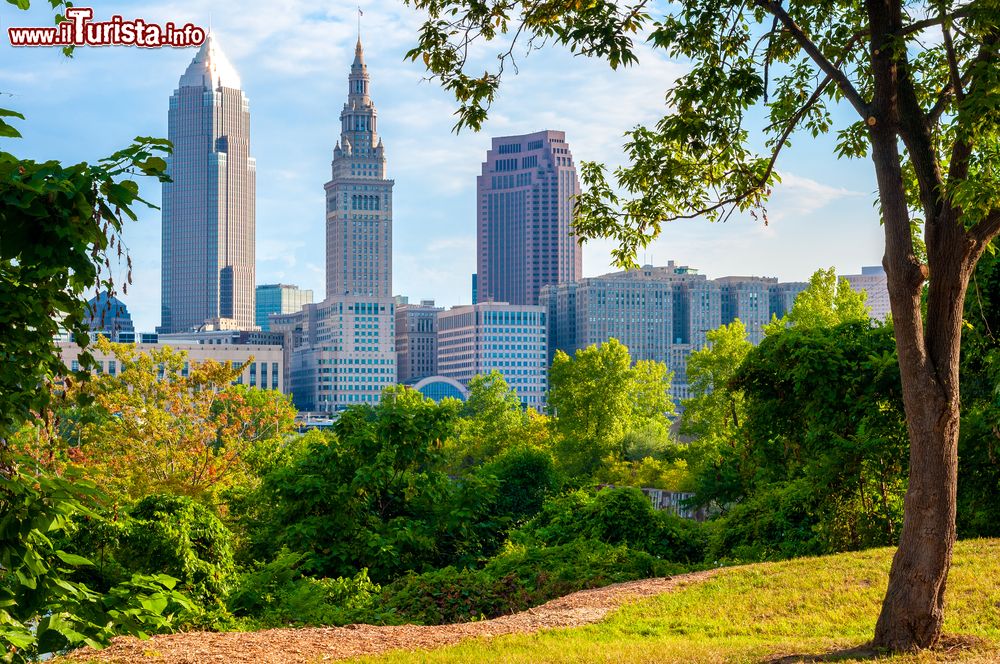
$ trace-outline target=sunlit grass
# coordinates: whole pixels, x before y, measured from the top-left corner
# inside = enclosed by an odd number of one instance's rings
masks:
[[[540,662],[765,662],[786,654],[818,655],[860,646],[870,640],[886,584],[892,549],[878,550],[734,568],[699,584],[622,608],[603,622],[582,628],[551,630],[535,634],[472,640],[434,651],[397,651],[385,656],[355,660],[361,662],[494,662],[536,664]],[[959,543],[949,580],[945,634],[978,637],[980,644],[973,647],[890,659],[894,662],[1000,662],[1000,540],[970,540]],[[847,652],[840,661],[859,661]]]

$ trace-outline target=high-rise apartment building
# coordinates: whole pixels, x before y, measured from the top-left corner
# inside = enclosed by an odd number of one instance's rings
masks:
[[[161,332],[181,332],[208,324],[249,330],[255,323],[255,161],[250,155],[250,109],[237,72],[220,49],[215,36],[211,33],[188,67],[170,99],[168,115],[168,136],[174,147],[167,164],[171,181],[163,184],[162,235]]]
[[[540,290],[543,286],[574,281],[582,276],[582,250],[571,231],[573,215],[573,197],[581,193],[574,163],[563,131],[543,131],[532,134],[494,138],[477,181],[477,274],[474,288],[476,302],[508,302],[514,304],[537,304]]]
[[[809,284],[798,282],[780,283],[774,278],[750,277],[726,277],[712,281],[691,268],[670,262],[665,266],[645,265],[638,269],[585,278],[575,282],[542,288],[541,302],[549,314],[549,362],[557,349],[568,353],[615,338],[628,347],[633,360],[651,360],[665,363],[673,373],[671,393],[675,401],[690,397],[686,369],[689,354],[706,346],[708,332],[739,318],[747,327],[748,339],[758,344],[763,334],[762,326],[770,321],[772,314],[780,316],[787,312],[795,296]]]
[[[458,381],[465,387],[474,376],[496,370],[502,374],[509,385],[514,388],[523,405],[539,410],[544,406],[547,387],[547,312],[540,306],[489,302],[455,307],[438,313],[438,374]]]
[[[398,373],[397,377],[398,383],[410,385],[436,374],[437,358],[437,314],[444,309],[436,306],[433,300],[424,300],[417,304],[401,303],[397,302],[395,316],[395,337]]]
[[[270,330],[269,314],[286,314],[300,311],[305,305],[313,302],[313,290],[304,290],[295,285],[281,284],[267,284],[256,286],[256,301],[255,316],[256,324],[261,330],[266,331]]]
[[[348,97],[340,116],[341,132],[333,154],[331,181],[326,183],[326,297],[320,304],[308,304],[298,313],[271,316],[271,329],[285,332],[288,381],[295,405],[302,411],[336,412],[354,404],[377,404],[384,388],[396,384],[395,305],[391,296],[392,238],[392,180],[387,179],[384,147],[377,133],[377,113],[369,94],[369,76],[359,38],[348,80]]]
[[[891,312],[888,293],[887,276],[883,267],[879,266],[862,266],[862,274],[846,275],[839,277],[848,281],[852,289],[859,292],[863,291],[867,294],[866,303],[870,310],[869,315],[872,320],[884,321]]]
[[[744,323],[749,341],[756,345],[763,339],[763,326],[771,321],[771,291],[778,283],[775,277],[727,276],[716,280],[720,288],[722,322],[727,323],[737,319]]]

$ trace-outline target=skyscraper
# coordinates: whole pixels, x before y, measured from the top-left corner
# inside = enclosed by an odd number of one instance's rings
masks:
[[[331,180],[326,183],[326,297],[320,304],[308,304],[298,313],[270,317],[272,330],[285,332],[288,381],[295,405],[302,411],[334,412],[355,404],[379,402],[382,389],[396,383],[395,306],[391,294],[392,180],[386,179],[386,162],[383,145],[377,134],[376,109],[369,96],[369,78],[359,38],[350,72],[348,97],[340,116],[341,134],[333,153]]]
[[[216,37],[211,33],[188,67],[169,101],[168,136],[173,144],[173,153],[168,159],[168,173],[173,181],[163,184],[162,239],[161,324],[157,331],[166,333],[182,331],[208,324],[246,329],[255,326],[255,161],[250,155],[250,117],[248,101],[241,88],[239,75],[218,46]]]
[[[326,298],[353,296],[386,299],[391,298],[392,192],[393,182],[385,178],[386,164],[383,144],[377,133],[377,111],[369,95],[369,77],[359,37],[349,77],[349,94],[341,115],[341,137],[334,150],[331,180],[326,183]]]
[[[571,231],[573,215],[573,197],[581,193],[576,171],[563,131],[543,131],[532,134],[494,138],[477,181],[477,302],[506,302],[514,304],[537,304],[540,290],[543,286],[574,281],[582,277],[582,250]]]

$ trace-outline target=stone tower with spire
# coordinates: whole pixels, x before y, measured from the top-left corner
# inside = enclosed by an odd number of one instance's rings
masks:
[[[331,180],[326,183],[326,297],[322,303],[306,305],[300,313],[270,316],[270,329],[285,332],[286,383],[291,389],[296,407],[303,412],[336,412],[353,405],[378,403],[383,389],[396,383],[395,308],[391,295],[392,279],[392,180],[387,179],[384,147],[377,133],[377,113],[369,94],[369,78],[359,37],[348,80],[348,96],[340,116],[340,135],[333,152]]]
[[[157,330],[164,333],[181,332],[207,325],[233,329],[255,330],[255,161],[250,155],[250,116],[248,99],[242,90],[239,75],[223,53],[214,34],[210,34],[179,81],[168,105],[168,136],[174,147],[168,162],[168,172],[173,181],[163,184],[162,236],[161,323]]]
[[[383,144],[377,133],[377,111],[369,95],[369,77],[359,37],[348,80],[349,87],[347,100],[340,115],[341,133],[333,155],[331,180],[325,185],[326,197],[326,294],[328,298],[351,295],[382,298],[391,298],[392,194],[393,181],[386,179],[386,158]]]

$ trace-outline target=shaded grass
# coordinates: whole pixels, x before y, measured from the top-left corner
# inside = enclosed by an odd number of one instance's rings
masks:
[[[536,664],[540,662],[693,662],[861,661],[873,658],[871,653],[855,650],[871,639],[887,580],[893,549],[878,549],[861,552],[746,566],[725,571],[707,581],[624,607],[599,624],[573,629],[551,630],[534,634],[472,640],[434,651],[397,651],[385,656],[353,660],[360,662],[494,662]],[[887,658],[894,663],[961,662],[1000,662],[1000,540],[968,540],[958,543],[947,594],[945,633],[952,636],[937,651]]]

